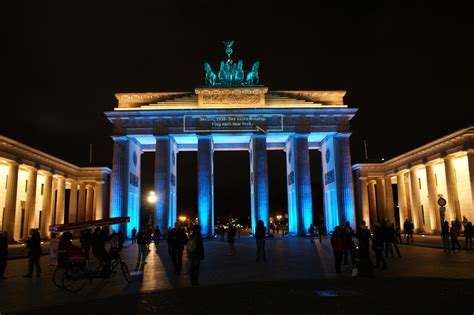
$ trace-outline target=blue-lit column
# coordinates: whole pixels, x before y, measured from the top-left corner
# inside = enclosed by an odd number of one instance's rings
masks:
[[[336,181],[338,200],[339,221],[341,225],[348,221],[352,227],[355,227],[355,218],[354,195],[352,169],[350,155],[350,145],[349,141],[350,133],[339,133],[334,136],[335,168],[336,166]]]
[[[111,177],[111,194],[110,213],[110,217],[120,217],[127,216],[128,192],[129,164],[129,156],[130,140],[126,137],[112,137],[114,141],[113,162]],[[119,224],[119,230],[126,234],[126,224]],[[84,185],[81,185],[81,192],[79,197],[83,199],[85,197],[83,193],[84,189]],[[82,200],[80,204],[79,211],[83,210],[84,206],[84,200]],[[84,213],[80,213],[80,219],[85,217]]]
[[[250,142],[250,157],[251,205],[252,234],[254,234],[257,221],[262,220],[267,228],[267,233],[269,229],[269,204],[268,181],[267,152],[266,135],[253,135]]]
[[[202,233],[203,237],[213,237],[214,233],[214,209],[213,186],[214,179],[213,176],[213,143],[211,135],[199,135],[198,138],[197,166],[198,176],[198,219],[202,229]]]
[[[155,225],[158,225],[162,233],[166,233],[169,227],[174,227],[174,223],[176,215],[171,213],[172,200],[171,196],[172,188],[172,153],[171,155],[172,142],[169,136],[156,136],[155,167],[155,189],[157,196],[157,201],[155,207]]]
[[[311,181],[308,140],[308,135],[304,134],[296,134],[288,140],[286,145],[287,163],[287,176],[288,198],[289,233],[292,235],[302,236],[306,235],[309,225],[313,223],[312,212],[312,204]]]

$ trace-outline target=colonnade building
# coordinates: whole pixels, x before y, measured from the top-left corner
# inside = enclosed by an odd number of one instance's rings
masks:
[[[392,222],[400,222],[402,230],[406,219],[413,222],[416,233],[439,233],[441,229],[441,220],[439,200],[441,198],[447,201],[445,208],[445,220],[450,221],[457,219],[462,221],[464,216],[470,221],[474,221],[474,126],[456,132],[389,160],[383,163],[354,164],[358,222],[364,219],[367,225],[383,219],[388,219]]]
[[[350,131],[349,122],[358,110],[343,104],[344,91],[269,91],[265,86],[207,86],[188,92],[121,93],[116,95],[118,106],[105,114],[113,125],[114,140],[113,169],[111,180],[111,217],[130,216],[130,224],[119,227],[130,237],[131,229],[139,225],[141,153],[147,151],[155,152],[155,189],[158,200],[155,207],[155,222],[163,232],[175,224],[177,212],[177,153],[183,151],[197,151],[198,187],[198,220],[204,236],[211,237],[214,233],[214,188],[213,153],[218,150],[231,151],[239,150],[249,152],[250,193],[251,201],[249,208],[253,231],[258,220],[263,220],[265,225],[269,225],[269,204],[267,150],[281,150],[286,152],[286,162],[289,232],[293,235],[305,235],[313,219],[309,150],[321,150],[322,159],[325,218],[328,228],[347,221],[355,223],[354,195],[349,142]]]
[[[46,238],[49,234],[48,229],[50,225],[57,224],[79,222],[105,218],[109,217],[109,178],[111,170],[105,167],[79,167],[40,151],[0,135],[0,230],[8,232],[10,240],[23,240],[28,238],[29,228],[39,228],[42,236]]]

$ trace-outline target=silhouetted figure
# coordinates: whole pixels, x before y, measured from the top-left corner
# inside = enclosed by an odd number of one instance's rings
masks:
[[[7,279],[4,274],[7,265],[8,257],[8,233],[6,232],[0,232],[0,279]]]
[[[472,249],[472,239],[474,231],[473,230],[472,222],[469,221],[465,226],[464,230],[465,240],[465,244],[464,248],[467,249]]]
[[[279,233],[279,225],[277,225],[276,228],[276,234],[278,237]]]
[[[111,262],[110,257],[107,253],[105,246],[105,242],[107,237],[101,230],[100,227],[97,227],[94,232],[92,236],[92,251],[93,255],[97,258],[97,260],[103,264],[102,274],[107,278],[110,274],[110,270]]]
[[[400,244],[402,244],[402,240],[400,226],[397,222],[394,227],[395,231],[395,243]]]
[[[413,242],[413,240],[414,226],[412,222],[407,219],[406,219],[404,223],[404,228],[406,236],[406,239],[407,245],[410,241]]]
[[[384,244],[385,242],[384,237],[384,233],[379,223],[377,221],[374,225],[373,235],[372,240],[372,247],[375,254],[376,262],[375,268],[379,268],[381,263],[382,265],[382,270],[386,269],[387,265],[383,256]]]
[[[386,226],[384,231],[385,247],[385,257],[388,257],[389,251],[392,259],[394,256],[393,252],[393,248],[395,248],[399,258],[401,258],[400,252],[396,243],[395,228],[393,223],[392,225],[388,219],[385,223]]]
[[[192,232],[188,241],[187,246],[188,255],[190,262],[190,269],[189,274],[190,272],[191,285],[194,286],[198,285],[200,262],[204,259],[205,255],[204,254],[204,250],[203,241],[201,233],[201,227],[198,225],[194,225]]]
[[[146,264],[146,258],[148,251],[148,241],[147,234],[142,227],[141,227],[136,237],[136,241],[138,245],[138,253],[137,264]]]
[[[159,244],[161,236],[161,231],[158,225],[157,227],[156,225],[153,235],[156,248]]]
[[[135,227],[132,229],[132,244],[136,243],[136,237],[137,231]]]
[[[227,231],[228,240],[230,252],[231,255],[235,255],[236,254],[235,247],[235,243],[236,229],[234,225],[232,224],[230,224]]]
[[[371,231],[367,227],[365,221],[362,221],[361,225],[357,232],[358,246],[357,252],[358,254],[358,262],[357,266],[358,270],[359,277],[373,277],[373,266],[372,262],[370,258],[370,247]]]
[[[320,244],[322,243],[323,228],[321,224],[320,223],[317,227],[317,231]]]
[[[314,236],[315,230],[312,223],[311,225],[310,223],[310,228],[309,226],[308,231],[310,236],[310,240],[312,244],[314,241]]]
[[[452,247],[452,251],[455,252],[456,246],[457,246],[459,250],[461,250],[461,246],[458,240],[459,232],[458,224],[454,221],[453,221],[451,226],[450,233]]]
[[[172,261],[174,268],[175,274],[179,275],[181,272],[183,251],[188,239],[184,230],[179,224],[180,223],[175,223],[175,228],[171,229],[170,233],[171,245],[171,251]]]
[[[354,267],[355,265],[354,258],[355,260],[355,243],[353,239],[355,236],[355,234],[352,229],[349,222],[345,222],[344,226],[341,231],[343,236],[346,248],[346,249],[343,256],[344,266],[346,269],[349,267],[348,263],[349,257],[350,255],[351,262],[351,266]]]
[[[255,231],[255,236],[257,247],[257,257],[256,261],[260,263],[260,259],[263,259],[264,262],[266,262],[265,241],[266,227],[265,228],[264,223],[262,220],[258,220]]]
[[[86,260],[89,260],[89,254],[92,242],[92,236],[91,231],[90,229],[86,229],[82,234],[80,238],[81,248],[84,254]]]
[[[335,260],[335,265],[336,273],[340,274],[341,272],[341,266],[344,253],[346,249],[346,246],[342,232],[342,230],[340,226],[336,226],[334,232],[331,237],[331,245],[333,249],[333,252]]]
[[[41,268],[39,260],[41,253],[41,245],[40,234],[38,230],[34,229],[30,229],[30,237],[26,244],[28,250],[28,260],[29,258],[28,267],[28,273],[23,276],[31,279],[33,272],[34,266],[36,267],[36,271],[37,277],[40,277],[41,272]]]
[[[119,251],[121,251],[123,247],[125,240],[125,236],[123,232],[121,231],[120,231],[117,233],[118,237],[118,247]]]
[[[221,240],[222,241],[224,241],[225,237],[225,230],[223,225],[220,225],[219,228],[219,232]]]
[[[444,221],[442,227],[441,233],[441,237],[443,244],[444,252],[446,252],[450,253],[451,251],[451,247],[449,242],[450,234],[449,227],[449,223],[448,221]]]

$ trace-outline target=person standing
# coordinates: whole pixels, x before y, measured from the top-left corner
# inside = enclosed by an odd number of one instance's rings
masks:
[[[89,261],[89,254],[91,246],[92,240],[91,230],[89,229],[88,229],[84,231],[80,238],[81,248],[82,249],[86,260]]]
[[[277,225],[276,228],[276,236],[280,235],[279,234],[279,225]]]
[[[465,244],[464,248],[467,249],[472,249],[472,245],[473,229],[472,223],[470,220],[465,226],[464,232],[465,240]]]
[[[394,257],[393,252],[393,248],[395,248],[395,250],[398,256],[398,258],[402,258],[399,249],[397,245],[396,234],[395,225],[388,220],[387,219],[386,224],[387,226],[385,232],[385,246],[386,244],[385,253],[385,257],[388,257],[389,250],[392,258]]]
[[[170,232],[171,244],[171,251],[172,261],[174,268],[175,274],[180,275],[182,267],[182,261],[183,251],[188,239],[184,230],[176,221],[175,226]]]
[[[0,279],[7,279],[5,276],[5,270],[7,265],[8,257],[8,233],[6,232],[0,232]]]
[[[402,240],[400,227],[399,223],[396,223],[394,227],[395,229],[395,243],[402,244]]]
[[[381,267],[380,266],[381,262],[382,264],[382,270],[383,270],[387,269],[387,265],[383,256],[384,242],[385,244],[384,238],[383,231],[378,222],[377,221],[374,225],[374,233],[372,239],[372,247],[375,254],[376,262],[375,268]]]
[[[346,249],[344,238],[341,227],[337,226],[334,231],[334,232],[331,237],[331,245],[333,249],[333,252],[335,260],[335,265],[336,273],[340,274],[341,272],[341,266],[343,258],[344,253]]]
[[[34,266],[36,267],[36,271],[37,277],[40,277],[41,272],[41,268],[39,260],[41,253],[41,245],[40,234],[38,230],[34,229],[30,229],[30,239],[28,240],[26,245],[29,250],[28,253],[29,262],[28,265],[28,273],[23,276],[27,278],[31,278],[33,273]]]
[[[146,264],[146,258],[148,250],[148,243],[146,231],[144,231],[143,227],[140,227],[140,228],[137,235],[136,236],[136,241],[138,245],[138,253],[137,264]]]
[[[255,231],[255,236],[257,247],[257,257],[256,261],[259,263],[261,258],[265,263],[266,261],[265,242],[266,226],[265,228],[264,223],[262,220],[258,220],[257,225]]]
[[[452,251],[455,252],[455,251],[456,245],[460,251],[461,250],[461,246],[458,240],[459,232],[459,230],[458,225],[456,221],[453,221],[451,226],[450,233],[452,247]]]
[[[314,234],[315,230],[312,223],[311,225],[310,223],[310,228],[309,226],[308,231],[310,235],[310,240],[312,244],[314,241]]]
[[[204,259],[205,255],[204,254],[204,250],[203,241],[201,233],[201,226],[195,224],[193,227],[192,233],[189,238],[187,248],[189,256],[190,262],[190,267],[189,274],[190,272],[191,285],[195,286],[199,285],[198,281],[199,275],[200,262]]]
[[[444,252],[450,253],[451,252],[451,248],[449,242],[450,233],[449,229],[449,225],[448,221],[444,221],[441,232],[441,237],[443,244]]]
[[[125,241],[125,237],[123,232],[121,231],[119,231],[118,234],[118,247],[119,251],[121,251],[123,247]]]
[[[135,227],[132,229],[132,243],[133,245],[136,241],[136,239],[137,231]]]
[[[227,234],[228,238],[229,247],[230,251],[230,255],[234,255],[236,254],[235,245],[236,227],[232,224],[230,224],[228,228]]]
[[[156,248],[158,247],[160,240],[161,236],[161,232],[158,225],[157,227],[156,225],[153,235],[154,239]]]
[[[355,243],[353,239],[355,235],[355,234],[352,229],[349,222],[345,222],[344,227],[341,232],[344,239],[344,241],[346,248],[343,256],[344,266],[347,270],[349,268],[348,263],[348,257],[350,254],[351,264],[351,265],[354,269],[355,265]]]
[[[322,224],[318,224],[320,225],[317,225],[317,231],[320,245],[322,242],[322,237],[323,231]]]
[[[370,258],[370,247],[371,231],[367,227],[365,221],[362,221],[361,225],[357,232],[358,246],[358,255],[359,261],[358,266],[358,272],[359,276],[364,277],[373,277],[373,266],[372,262]]]
[[[407,218],[404,223],[404,229],[406,238],[406,242],[408,245],[409,241],[411,225]]]
[[[169,226],[166,234],[166,238],[168,247],[168,252],[169,256],[171,256],[172,242],[171,236],[172,228],[170,227]]]

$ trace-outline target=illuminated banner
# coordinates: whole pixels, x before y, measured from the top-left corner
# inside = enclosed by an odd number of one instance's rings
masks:
[[[279,114],[272,115],[186,115],[183,117],[184,121],[184,132],[256,132],[279,131],[283,131],[283,115]]]

